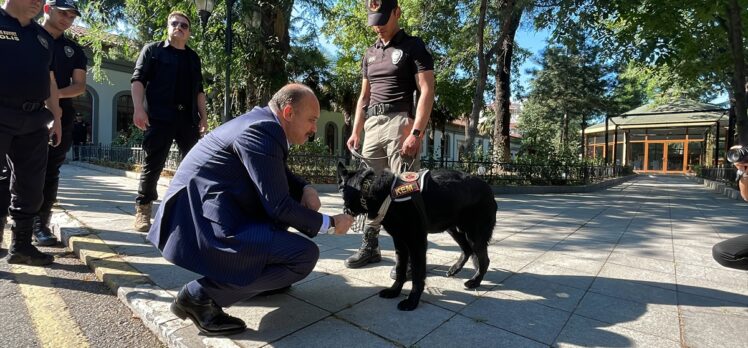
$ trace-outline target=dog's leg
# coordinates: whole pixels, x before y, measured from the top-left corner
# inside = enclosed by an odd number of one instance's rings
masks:
[[[396,261],[396,279],[390,288],[384,289],[379,292],[379,296],[383,298],[394,298],[400,295],[404,282],[405,284],[406,273],[409,255],[408,249],[404,242],[401,241],[400,238],[393,238],[393,242],[395,243]]]
[[[474,265],[476,263],[476,272],[471,279],[465,282],[464,284],[466,288],[470,289],[479,287],[482,280],[487,272],[490,260],[489,261],[487,250],[487,242],[481,242],[483,241],[473,244],[474,253],[473,258]]]
[[[418,233],[423,236],[423,241],[416,241],[421,244],[410,248],[410,258],[413,276],[412,283],[412,289],[407,298],[398,304],[398,309],[404,311],[411,311],[417,308],[420,301],[420,298],[425,287],[426,269],[426,252],[427,248],[426,231]]]
[[[473,250],[464,233],[459,232],[456,227],[451,227],[447,231],[458,244],[460,246],[462,253],[459,258],[455,264],[451,266],[446,275],[447,277],[451,277],[460,272],[463,267],[473,253]]]

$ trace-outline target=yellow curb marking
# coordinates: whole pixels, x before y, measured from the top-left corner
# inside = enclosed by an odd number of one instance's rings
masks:
[[[34,325],[35,330],[42,347],[53,347],[57,348],[72,347],[90,347],[87,339],[71,316],[64,301],[56,291],[44,268],[21,265],[11,265],[12,272],[14,273]]]

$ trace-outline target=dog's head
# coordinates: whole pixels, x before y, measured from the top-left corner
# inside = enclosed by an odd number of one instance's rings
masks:
[[[361,169],[354,171],[348,171],[344,165],[339,162],[337,167],[339,190],[341,192],[344,202],[344,209],[345,213],[354,216],[368,213],[368,209],[362,191],[368,190],[364,182],[369,176],[375,174],[371,168]],[[371,179],[369,178],[369,184]]]

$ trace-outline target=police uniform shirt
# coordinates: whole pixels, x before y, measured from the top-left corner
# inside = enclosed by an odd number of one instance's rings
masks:
[[[32,20],[26,27],[0,7],[0,104],[6,105],[11,103],[19,105],[25,102],[42,102],[48,98],[50,94],[49,74],[53,66],[53,50],[54,46],[53,39],[40,25]]]
[[[374,45],[367,49],[362,64],[362,71],[364,78],[368,80],[371,92],[369,105],[375,105],[381,103],[397,104],[404,103],[413,104],[413,93],[417,87],[415,75],[420,72],[433,70],[433,57],[420,38],[408,35],[404,30],[400,30],[387,45],[378,40]]]
[[[81,47],[75,42],[62,35],[54,41],[54,58],[53,69],[58,89],[61,89],[70,86],[72,83],[73,71],[76,69],[81,69],[85,71],[87,67],[87,58]],[[63,123],[72,122],[75,112],[73,108],[72,98],[60,98],[59,103],[63,112]]]

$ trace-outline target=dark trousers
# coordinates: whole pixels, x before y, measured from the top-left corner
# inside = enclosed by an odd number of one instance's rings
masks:
[[[67,152],[70,150],[72,142],[72,122],[67,122],[62,124],[62,136],[60,144],[56,147],[48,146],[46,171],[44,176],[43,197],[42,204],[39,210],[39,214],[50,213],[57,196],[59,184],[59,178],[60,168],[64,162]],[[10,175],[0,174],[0,212],[6,211],[10,203]],[[6,168],[3,168],[3,173],[6,173]]]
[[[726,267],[744,270],[748,270],[748,235],[745,235],[725,240],[713,246],[713,257],[718,263]]]
[[[85,143],[85,141],[73,141],[73,161],[77,161],[80,160],[80,146],[84,145]]]
[[[4,195],[0,202],[0,214],[5,215],[8,210],[17,226],[30,227],[32,219],[38,212],[42,204],[42,190],[44,183],[47,164],[47,156],[49,136],[47,125],[52,119],[51,113],[45,109],[30,113],[0,108],[0,159],[7,159],[9,170],[5,173],[11,184],[5,183],[0,184],[0,195]],[[10,201],[7,197],[11,197]]]
[[[227,307],[240,301],[248,299],[264,291],[273,290],[285,287],[305,278],[314,268],[319,257],[319,250],[315,243],[301,235],[283,231],[277,231],[273,235],[268,258],[259,277],[249,285],[241,286],[215,281],[208,277],[204,277],[187,284],[188,289],[192,295],[200,292],[212,299],[221,307]]]
[[[145,163],[141,173],[138,194],[136,201],[137,204],[148,204],[158,198],[157,187],[157,183],[169,154],[170,146],[175,141],[182,157],[196,144],[199,139],[199,128],[185,117],[174,121],[165,121],[154,119],[149,120],[150,125],[144,133],[143,148],[145,152]]]

